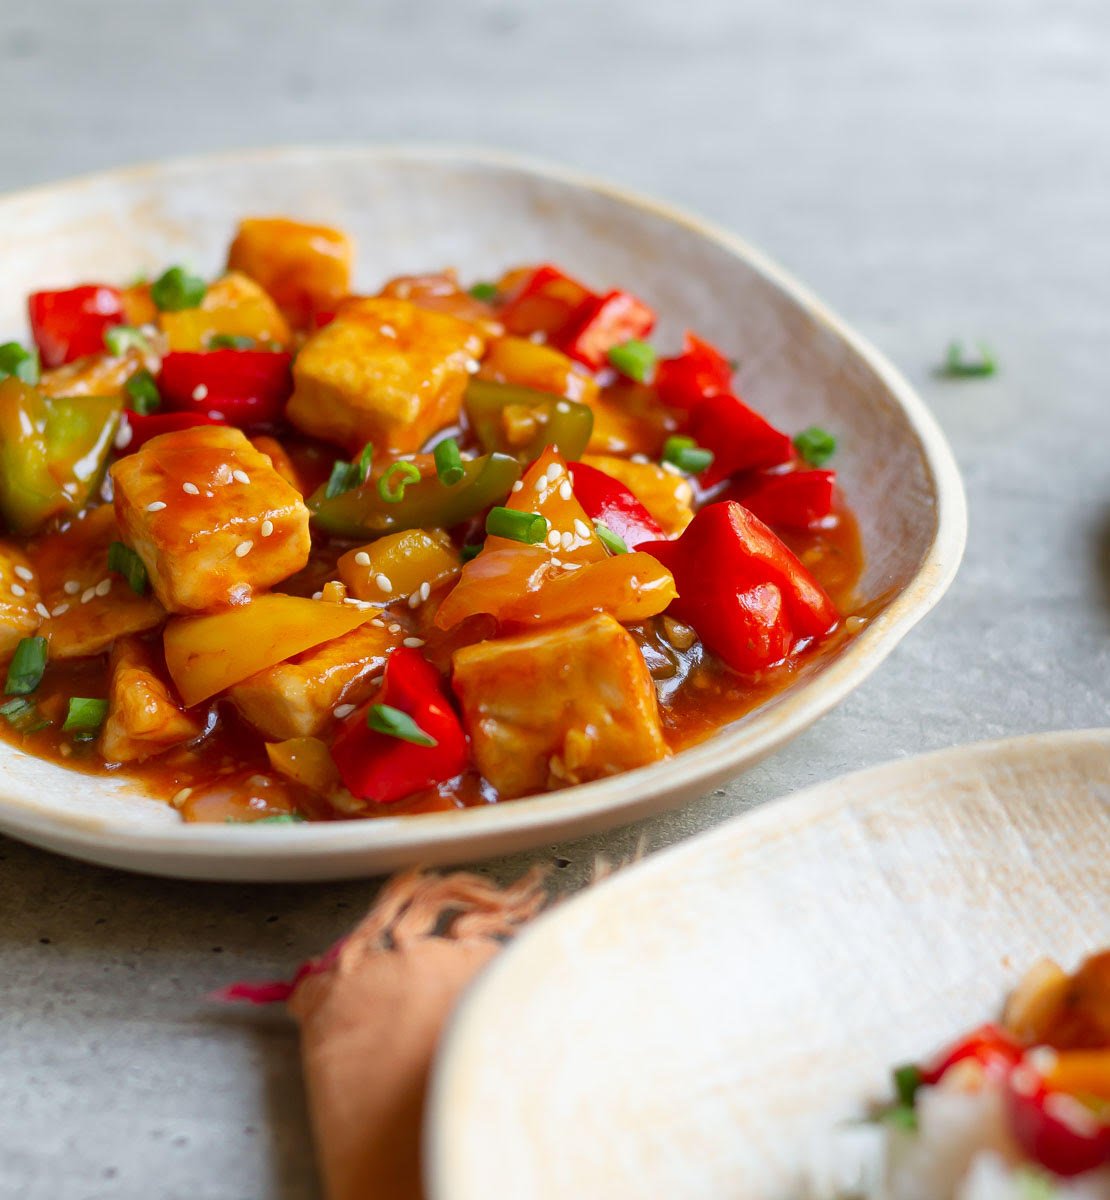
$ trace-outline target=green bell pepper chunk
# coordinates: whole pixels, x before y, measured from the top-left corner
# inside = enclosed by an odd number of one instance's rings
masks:
[[[458,483],[447,487],[434,472],[407,486],[400,501],[389,502],[380,495],[377,478],[370,478],[354,489],[329,498],[325,495],[326,485],[322,486],[309,498],[308,505],[319,528],[336,537],[371,538],[412,528],[450,528],[503,501],[521,475],[521,467],[515,458],[500,454],[490,454],[464,463],[464,476]]]
[[[122,404],[120,397],[47,397],[14,376],[0,381],[0,513],[15,534],[29,534],[57,515],[79,511],[86,506],[99,487],[116,432]]]
[[[524,463],[532,462],[549,446],[555,446],[567,462],[578,460],[586,448],[593,430],[593,412],[588,406],[553,394],[514,385],[471,379],[466,387],[465,404],[469,422],[484,449],[512,454]],[[537,432],[523,444],[509,444],[504,412],[511,405],[522,410],[521,416],[531,415],[538,425]]]

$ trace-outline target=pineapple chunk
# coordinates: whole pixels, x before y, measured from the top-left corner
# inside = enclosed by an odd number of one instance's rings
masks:
[[[231,688],[227,694],[244,718],[268,739],[279,740],[317,736],[333,724],[333,710],[340,704],[360,704],[368,697],[392,649],[400,643],[401,633],[390,633],[387,628],[367,622],[351,632],[258,673]]]
[[[492,343],[478,373],[479,378],[560,395],[570,400],[591,405],[597,401],[599,391],[597,381],[584,367],[551,346],[533,343],[529,338],[503,337]]]
[[[693,488],[687,478],[656,463],[641,463],[614,456],[586,454],[581,461],[604,472],[625,485],[656,520],[668,536],[678,536],[693,519]]]
[[[359,600],[384,604],[405,599],[413,609],[429,598],[431,592],[458,576],[462,568],[459,553],[445,532],[438,529],[413,529],[391,534],[344,554],[337,563],[341,579],[352,596]]]
[[[288,420],[305,432],[357,450],[372,441],[378,451],[402,453],[419,450],[433,432],[457,420],[468,375],[468,365],[481,354],[484,343],[473,325],[447,314],[429,311],[403,300],[372,298],[345,303],[334,321],[307,339],[294,364],[294,392],[287,409]]]
[[[38,631],[49,640],[49,656],[51,660],[94,655],[106,651],[118,637],[154,629],[165,620],[165,610],[151,594],[137,595],[120,576],[110,573],[106,563],[111,543],[122,539],[111,507],[106,505],[87,512],[83,519],[72,520],[63,530],[39,539],[29,551],[39,582],[42,610],[49,614]]]
[[[354,246],[346,234],[331,227],[311,225],[283,218],[246,218],[241,223],[229,250],[228,269],[246,274],[262,286],[272,297],[292,324],[299,328],[307,327],[316,312],[332,309],[349,293]]]
[[[453,682],[478,767],[503,798],[512,798],[605,777],[659,760],[667,755],[652,679],[632,636],[612,617],[599,614],[579,623],[514,637],[483,642],[460,649],[453,656]]]
[[[299,494],[237,428],[201,426],[159,436],[114,465],[115,507],[125,542],[142,557],[158,600],[172,612],[190,612],[248,603],[252,595],[304,568],[310,553],[309,513]]]
[[[40,601],[37,579],[30,562],[20,549],[8,542],[0,542],[0,661],[4,661],[12,654],[21,639],[34,635],[42,620],[41,613],[35,610]]]
[[[116,641],[110,656],[109,713],[101,734],[100,749],[106,762],[129,762],[138,761],[160,754],[174,746],[197,737],[202,731],[201,724],[182,710],[157,672],[153,653],[143,641],[133,636]]]
[[[287,322],[269,295],[253,280],[238,272],[231,272],[209,286],[199,307],[160,314],[160,323],[170,351],[198,351],[207,349],[209,340],[213,335],[247,336],[264,343],[274,342],[287,347],[292,339]]]

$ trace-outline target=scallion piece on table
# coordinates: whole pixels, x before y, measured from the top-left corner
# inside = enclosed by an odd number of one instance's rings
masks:
[[[174,312],[199,307],[208,289],[202,278],[191,274],[180,265],[169,268],[150,287],[151,299],[160,310]]]
[[[410,715],[392,706],[378,703],[370,706],[367,713],[367,725],[372,730],[419,746],[434,747],[438,745],[437,740],[422,730]]]
[[[105,330],[103,337],[105,347],[110,354],[117,356],[123,355],[132,348],[144,351],[149,350],[149,344],[145,335],[138,329],[132,326],[121,324]]]
[[[477,282],[469,290],[469,295],[478,300],[486,303],[490,303],[496,300],[498,296],[498,290],[496,285],[490,282]]]
[[[609,551],[613,554],[623,554],[629,552],[629,548],[623,539],[600,521],[594,520],[594,528],[599,538]]]
[[[389,466],[378,481],[378,491],[382,500],[388,503],[399,503],[403,498],[407,486],[420,480],[421,474],[418,468],[410,462],[396,461]]]
[[[208,340],[208,348],[213,350],[218,349],[249,350],[255,346],[255,339],[249,336],[221,333],[217,333],[210,336]]]
[[[548,532],[548,522],[541,514],[530,512],[522,512],[499,506],[490,509],[486,519],[486,531],[489,535],[501,537],[527,544],[534,544],[544,541]]]
[[[456,438],[450,437],[438,443],[435,447],[433,453],[438,478],[446,486],[453,486],[462,480],[466,474]]]
[[[149,583],[148,576],[144,563],[136,552],[121,542],[117,541],[110,544],[108,555],[108,569],[122,576],[137,595],[143,595],[146,591]]]
[[[608,352],[608,358],[610,365],[623,375],[637,382],[646,383],[654,372],[657,355],[650,343],[635,338],[612,347]]]
[[[804,460],[812,466],[820,467],[832,457],[837,447],[837,439],[825,430],[816,426],[811,426],[797,435],[793,440],[795,448]]]
[[[108,713],[108,701],[104,699],[74,697],[69,700],[66,718],[63,727],[63,731],[73,733],[77,740],[91,740],[96,736]]]
[[[47,639],[40,636],[22,638],[17,646],[8,668],[5,689],[5,695],[27,695],[35,691],[42,679],[47,661]]]
[[[953,341],[949,346],[941,374],[951,378],[989,377],[997,372],[997,361],[990,349],[984,343],[978,343],[979,358],[965,358],[962,344],[958,341]]]
[[[0,379],[12,376],[29,385],[38,384],[40,377],[40,364],[37,351],[29,350],[16,341],[0,344]]]
[[[676,435],[667,438],[663,449],[662,460],[689,474],[697,474],[708,468],[714,460],[713,452],[697,445],[692,437]]]
[[[124,386],[128,396],[131,410],[141,415],[148,415],[161,407],[161,396],[156,381],[149,371],[143,368],[133,374],[127,381]]]

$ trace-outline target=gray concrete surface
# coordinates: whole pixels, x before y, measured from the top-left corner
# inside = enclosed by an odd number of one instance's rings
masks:
[[[634,0],[287,2],[48,0],[30,7],[0,0],[0,187],[5,190],[109,165],[187,152],[278,142],[422,139],[489,143],[563,160],[702,211],[767,249],[891,355],[931,402],[966,474],[972,526],[965,564],[951,594],[872,679],[822,723],[756,770],[686,810],[604,838],[541,852],[569,888],[581,883],[595,854],[666,845],[748,807],[853,768],[969,740],[1107,722],[1110,651],[1110,10],[1103,0]],[[305,1200],[316,1195],[293,1034],[278,1016],[208,1004],[205,993],[231,978],[279,975],[346,929],[375,891],[372,883],[296,888],[185,885],[113,874],[0,840],[0,1195],[38,1200],[169,1197],[173,1200]],[[1003,365],[994,381],[949,384],[932,375],[949,337],[989,338]],[[486,868],[508,876],[520,860]]]

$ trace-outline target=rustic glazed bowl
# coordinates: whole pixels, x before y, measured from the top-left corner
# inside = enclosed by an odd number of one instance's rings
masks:
[[[359,241],[358,283],[370,289],[390,275],[451,264],[472,279],[522,261],[553,260],[589,280],[621,284],[640,294],[663,315],[658,344],[677,347],[687,325],[729,348],[742,362],[743,393],[777,423],[794,430],[818,422],[841,435],[837,467],[861,524],[867,563],[859,592],[875,615],[863,633],[760,710],[667,762],[571,790],[482,809],[351,823],[282,827],[190,826],[126,781],[82,776],[0,746],[0,830],[42,846],[100,863],[166,875],[233,880],[309,880],[382,872],[407,863],[469,860],[598,830],[690,800],[755,762],[817,719],[863,680],[940,598],[956,571],[966,535],[963,489],[951,453],[926,406],[883,358],[772,264],[737,239],[690,217],[577,175],[496,154],[464,150],[355,147],[248,152],[119,170],[0,199],[0,336],[24,336],[24,294],[89,279],[119,280],[178,261],[214,274],[241,215],[279,213],[342,226]]]
[[[425,1141],[429,1199],[703,1200],[787,1200],[830,1195],[843,1141],[867,1134],[852,1127],[873,1100],[890,1099],[892,1065],[919,1060],[998,1013],[1007,993],[1031,964],[1048,955],[1069,969],[1110,940],[1110,730],[1035,736],[962,748],[899,762],[829,782],[724,824],[588,890],[536,923],[481,977],[455,1017],[435,1070]]]

